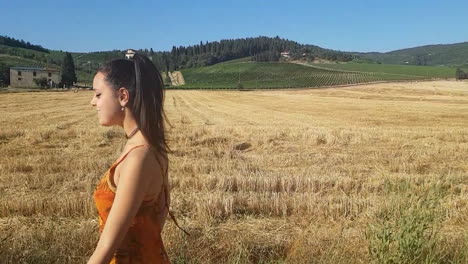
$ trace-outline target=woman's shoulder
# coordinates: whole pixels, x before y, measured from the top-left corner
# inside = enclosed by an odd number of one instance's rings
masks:
[[[159,178],[167,173],[166,172],[167,164],[163,160],[159,161],[156,158],[151,147],[145,146],[133,146],[126,149],[130,149],[125,155],[122,161],[118,164],[112,177],[111,181],[114,182],[116,189],[123,175],[128,179],[132,179],[138,182],[145,182],[150,179]]]

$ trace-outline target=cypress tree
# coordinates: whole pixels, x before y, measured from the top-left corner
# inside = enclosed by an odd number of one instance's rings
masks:
[[[10,66],[1,62],[0,63],[0,87],[4,86],[8,86],[10,83]]]
[[[61,81],[63,85],[69,86],[73,85],[73,83],[77,82],[77,79],[75,71],[75,65],[72,57],[70,53],[67,52],[64,57],[62,65],[62,81]]]
[[[456,78],[457,80],[468,79],[468,73],[466,73],[462,70],[459,68],[457,68],[456,71]]]

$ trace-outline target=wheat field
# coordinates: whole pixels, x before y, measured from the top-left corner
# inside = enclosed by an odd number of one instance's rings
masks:
[[[191,235],[186,237],[169,219],[162,234],[172,263],[468,263],[468,82],[434,81],[427,82],[373,84],[339,88],[263,91],[167,91],[165,105],[170,125],[167,130],[172,151],[170,158],[170,174],[172,189],[172,210],[179,222]],[[98,239],[97,215],[91,195],[99,179],[119,154],[125,139],[123,132],[117,128],[99,127],[94,109],[89,105],[92,91],[0,93],[0,263],[84,263],[91,254]]]

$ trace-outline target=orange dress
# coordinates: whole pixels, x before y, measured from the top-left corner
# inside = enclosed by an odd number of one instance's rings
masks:
[[[167,185],[163,184],[162,190],[158,198],[151,201],[144,200],[135,217],[133,220],[128,232],[112,258],[110,264],[140,264],[144,263],[153,264],[162,264],[170,263],[168,256],[165,250],[161,236],[161,228],[157,221],[158,211],[167,209],[168,213],[167,198]],[[102,233],[115,197],[115,187],[112,185],[114,172],[117,165],[123,161],[131,150],[145,145],[140,145],[132,148],[120,159],[115,162],[108,170],[100,181],[94,193],[94,199],[99,215],[99,229]],[[162,198],[163,193],[166,195],[165,208],[159,208],[157,201]]]

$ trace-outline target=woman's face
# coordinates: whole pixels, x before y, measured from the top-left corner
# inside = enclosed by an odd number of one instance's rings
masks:
[[[99,124],[103,126],[121,125],[123,121],[124,114],[121,110],[122,106],[117,92],[105,81],[105,74],[98,72],[95,76],[93,81],[93,85],[94,95],[90,103],[91,105],[96,107],[97,112],[98,116]]]

